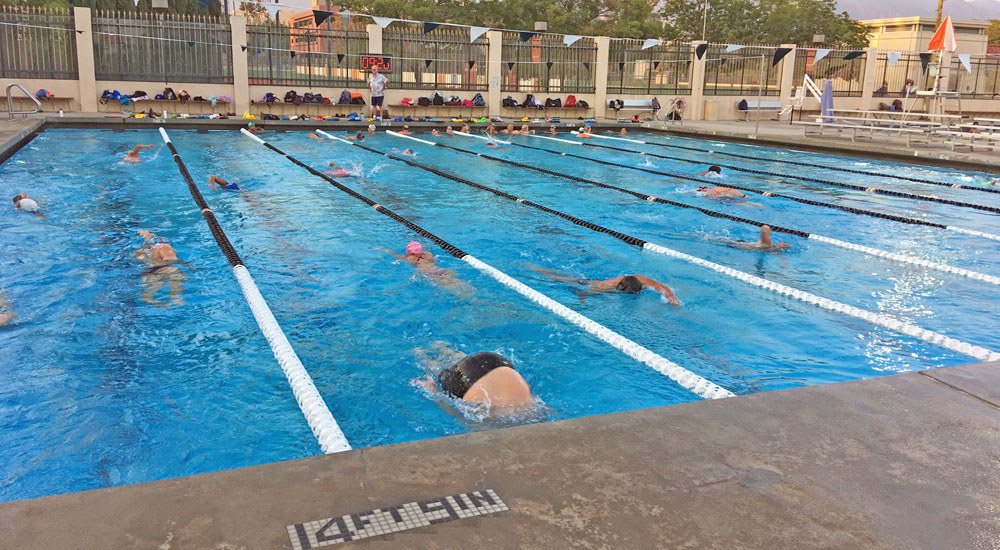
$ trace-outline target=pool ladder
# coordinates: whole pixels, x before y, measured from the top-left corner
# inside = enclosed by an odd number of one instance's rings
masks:
[[[42,112],[41,103],[26,89],[20,83],[14,83],[7,86],[6,90],[6,94],[8,106],[8,112],[9,120],[13,120],[17,114],[23,115],[23,119],[27,119],[27,114]],[[34,111],[14,111],[12,93],[12,88],[16,87],[20,90],[37,105]]]

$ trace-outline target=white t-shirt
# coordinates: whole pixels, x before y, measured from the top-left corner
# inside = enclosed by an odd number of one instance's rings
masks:
[[[27,198],[19,200],[18,204],[19,208],[27,212],[38,212],[39,208],[37,203],[33,199]]]

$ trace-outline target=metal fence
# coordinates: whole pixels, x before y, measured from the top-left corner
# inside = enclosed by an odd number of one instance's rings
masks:
[[[233,82],[232,69],[231,34],[229,25],[221,17],[195,16],[175,14],[157,14],[138,12],[97,12],[92,21],[95,69],[97,80],[117,80],[210,83],[229,83]]]
[[[524,42],[520,41],[520,33],[504,33],[502,43],[502,91],[513,92],[544,93],[594,93],[597,49],[595,40],[591,38],[582,38],[570,46],[564,44],[562,37],[553,35],[537,35]]]
[[[832,82],[834,97],[861,97],[865,74],[867,53],[851,59],[844,59],[853,52],[849,50],[832,50],[818,61],[815,61],[816,49],[796,49],[795,65],[793,76],[793,87],[801,87],[804,75],[808,74],[822,88],[822,80],[828,79]]]
[[[876,86],[873,94],[873,98],[903,98],[911,95],[924,84],[924,70],[918,53],[901,53],[895,63],[891,64],[887,53],[880,52],[877,56],[875,74],[873,75]],[[907,86],[912,87],[907,95]]]
[[[726,52],[726,45],[710,45],[704,55],[706,61],[704,95],[731,95],[748,96],[752,95],[775,96],[780,95],[780,63],[772,66],[772,61],[775,51],[775,47],[748,46],[736,51]],[[763,68],[763,87],[761,87],[761,78]]]
[[[364,24],[344,25],[340,18],[331,18],[318,29],[314,24],[311,16],[294,22],[292,27],[276,24],[247,26],[248,43],[247,56],[250,85],[289,85],[333,87],[366,87],[366,75],[360,68],[360,56],[368,51],[368,36]]]
[[[392,57],[395,65],[389,79],[391,85],[398,88],[486,91],[487,86],[488,39],[484,36],[479,37],[474,43],[470,43],[468,30],[438,29],[426,34],[421,29],[406,25],[393,24],[383,32],[383,53]]]
[[[690,94],[692,87],[691,83],[693,52],[690,46],[674,46],[660,45],[642,50],[642,40],[615,40],[610,43],[609,52],[607,94],[634,94],[651,95],[656,94],[677,95]]]
[[[950,89],[959,91],[963,98],[976,99],[1000,99],[1000,58],[993,56],[971,56],[970,61],[971,72],[969,72],[959,60],[953,57],[950,73],[956,81]]]
[[[74,20],[72,14],[66,11],[40,8],[0,6],[0,77],[11,78],[74,79],[78,76]]]

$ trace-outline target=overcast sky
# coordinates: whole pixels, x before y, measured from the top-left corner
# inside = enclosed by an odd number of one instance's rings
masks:
[[[855,19],[867,19],[891,17],[920,16],[935,17],[937,8],[938,0],[838,0],[838,8],[847,12]],[[955,19],[989,19],[1000,18],[1000,0],[945,0],[943,14],[950,15]]]

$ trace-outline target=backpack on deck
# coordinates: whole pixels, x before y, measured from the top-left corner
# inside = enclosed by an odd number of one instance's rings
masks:
[[[166,100],[177,100],[177,96],[173,89],[167,86],[164,90],[162,95],[163,95]]]
[[[284,102],[289,103],[293,103],[297,97],[297,93],[293,90],[290,90],[285,94],[284,98]]]
[[[503,99],[503,106],[506,107],[517,107],[518,103],[510,96],[506,97],[508,98]]]
[[[464,100],[462,103],[463,106],[468,107],[472,107],[474,106],[474,102],[470,100]]]
[[[739,111],[744,112],[748,111],[749,109],[748,103],[746,99],[741,99],[738,103],[737,107]]]
[[[585,109],[589,109],[590,107],[588,103],[584,100],[580,100],[576,102],[576,107],[578,108]]]
[[[651,106],[652,110],[657,111],[661,109],[661,105],[657,98],[655,96],[651,101]]]
[[[305,98],[302,96],[296,96],[291,102],[295,105],[301,105],[305,102]]]
[[[547,98],[545,101],[545,107],[555,107],[557,108],[562,106],[561,99],[557,98]]]
[[[538,103],[533,94],[527,94],[522,106],[526,108],[538,106]]]
[[[344,90],[341,94],[339,99],[338,104],[351,104],[351,94],[348,90]]]
[[[481,107],[486,106],[486,103],[481,93],[476,93],[472,101],[473,105]]]
[[[444,94],[439,91],[435,91],[432,98],[432,103],[435,105],[444,105],[445,101]]]
[[[568,96],[564,104],[565,108],[571,108],[576,106],[577,102],[575,95],[568,95]]]
[[[264,101],[268,106],[272,105],[275,101],[276,99],[274,93],[270,92],[269,92],[264,95]]]
[[[431,99],[428,97],[418,97],[417,104],[420,106],[430,106],[431,104]]]

